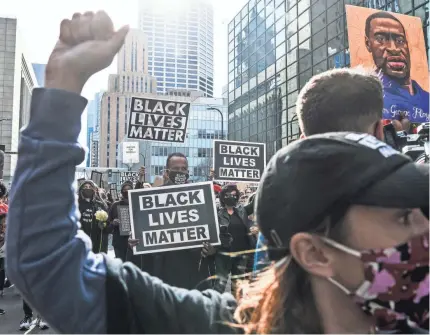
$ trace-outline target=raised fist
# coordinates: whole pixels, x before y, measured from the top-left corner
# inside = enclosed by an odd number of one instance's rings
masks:
[[[123,44],[129,29],[127,25],[115,32],[112,21],[108,15],[102,11],[96,13],[88,12],[83,14],[75,13],[71,20],[66,19],[61,22],[59,39],[54,48],[50,56],[46,69],[46,87],[67,90],[80,94],[85,83],[92,75],[109,66],[112,62],[114,57]]]

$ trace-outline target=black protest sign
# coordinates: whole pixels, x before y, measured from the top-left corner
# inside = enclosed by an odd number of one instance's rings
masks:
[[[79,178],[77,181],[78,185],[78,188],[80,188],[85,181],[87,179],[83,178]]]
[[[118,206],[117,209],[118,211],[119,229],[120,236],[129,236],[129,235],[131,231],[130,214],[129,207],[127,206]]]
[[[130,109],[127,136],[130,139],[135,139],[155,141],[178,142],[183,143],[185,140],[190,107],[190,103],[175,101],[160,100],[143,98],[136,97],[132,97]]]
[[[215,140],[214,143],[214,180],[225,182],[251,182],[258,183],[260,180],[266,164],[266,158],[265,143],[260,143],[244,142],[221,140]]]
[[[202,247],[203,242],[207,242],[213,245],[220,245],[219,229],[215,204],[215,200],[212,189],[212,182],[204,182],[191,184],[168,186],[156,188],[133,190],[128,192],[129,197],[132,233],[132,237],[141,241],[134,249],[134,254],[142,254]]]
[[[102,173],[97,171],[92,171],[91,174],[91,180],[99,187],[101,187],[102,175]]]
[[[129,181],[133,183],[134,186],[139,180],[139,173],[134,171],[129,171],[127,172],[121,172],[120,175],[120,184],[122,185],[124,182]]]

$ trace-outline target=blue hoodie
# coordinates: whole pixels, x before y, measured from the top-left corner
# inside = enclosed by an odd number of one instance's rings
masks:
[[[10,203],[6,241],[6,264],[8,276],[22,294],[24,299],[53,326],[56,331],[63,333],[106,333],[106,296],[105,292],[106,268],[102,254],[93,254],[91,239],[80,230],[79,213],[75,197],[77,186],[75,180],[75,167],[84,160],[85,152],[78,142],[78,138],[81,128],[81,115],[86,105],[87,101],[79,95],[59,90],[38,88],[33,90],[30,121],[27,127],[21,131],[18,160],[10,196]]]
[[[411,95],[408,90],[403,87],[396,81],[386,75],[382,75],[382,80],[384,88],[384,100],[383,119],[398,119],[400,112],[405,112],[408,119],[413,123],[418,123],[429,122],[429,92],[419,86],[417,82],[412,80],[412,84],[415,94]]]

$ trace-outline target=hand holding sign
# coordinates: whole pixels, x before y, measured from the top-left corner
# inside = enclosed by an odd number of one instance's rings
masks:
[[[203,242],[203,246],[201,254],[202,257],[206,258],[206,257],[214,255],[216,253],[216,249],[209,243],[205,242],[204,244]]]
[[[104,11],[100,11],[95,14],[92,12],[87,12],[82,15],[78,13],[73,14],[72,20],[65,19],[61,23],[59,39],[50,56],[46,69],[45,87],[66,90],[80,94],[87,80],[94,74],[110,65],[114,57],[123,44],[128,31],[128,26],[123,27],[115,33],[112,21]]]

